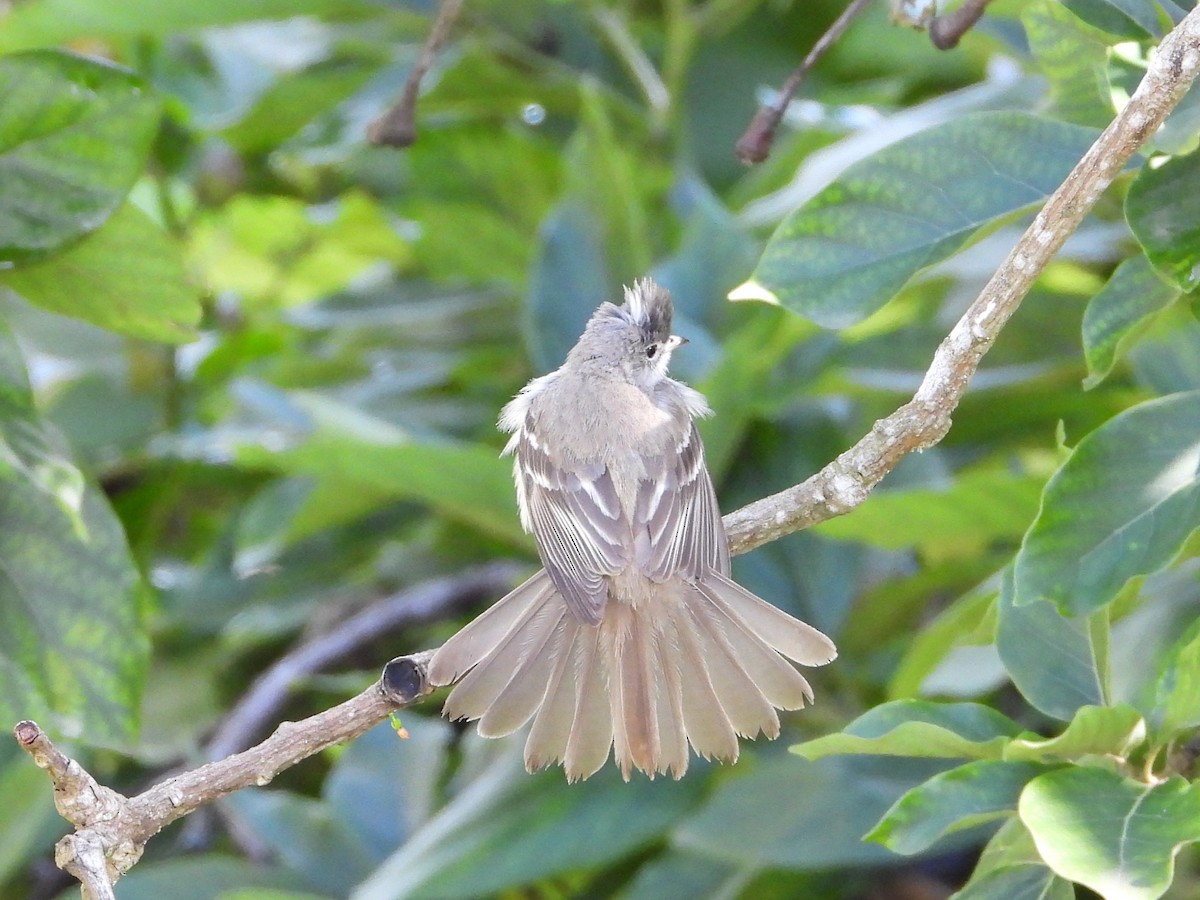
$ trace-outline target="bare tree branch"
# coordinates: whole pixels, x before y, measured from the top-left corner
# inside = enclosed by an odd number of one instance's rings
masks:
[[[931,41],[938,50],[947,50],[955,48],[963,36],[980,20],[991,0],[965,0],[962,6],[948,14],[935,16],[931,21],[928,28]]]
[[[449,35],[450,30],[462,7],[462,0],[442,0],[430,32],[417,59],[407,77],[401,95],[395,103],[367,127],[367,136],[373,145],[406,148],[416,141],[415,109],[422,82],[438,51]]]
[[[920,388],[909,402],[876,424],[862,440],[804,483],[751,504],[724,517],[733,553],[741,553],[805,527],[849,511],[864,501],[872,488],[910,451],[933,445],[949,430],[951,416],[981,360],[1040,273],[1142,143],[1160,126],[1200,71],[1200,10],[1197,6],[1163,40],[1140,86],[1128,103],[1054,193],[987,285],[940,345]],[[265,785],[279,772],[335,744],[353,739],[430,691],[425,671],[432,650],[389,662],[379,682],[360,695],[300,722],[281,724],[271,736],[253,748],[168,779],[129,799],[99,784],[73,760],[58,751],[34,722],[22,722],[14,729],[18,742],[52,778],[59,812],[77,828],[59,842],[55,860],[81,882],[85,900],[112,898],[111,883],[138,860],[147,840],[171,822],[216,799],[250,785]]]
[[[768,158],[779,125],[792,99],[810,70],[846,30],[851,22],[864,10],[871,0],[853,0],[818,40],[804,59],[787,78],[773,103],[759,108],[746,130],[735,146],[735,153],[742,162],[749,164],[761,163]]]

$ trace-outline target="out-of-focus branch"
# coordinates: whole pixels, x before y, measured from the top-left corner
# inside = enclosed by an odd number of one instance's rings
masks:
[[[735,153],[741,161],[748,164],[760,163],[768,158],[778,127],[787,108],[804,79],[815,64],[842,34],[857,15],[864,10],[871,0],[853,0],[818,40],[803,61],[792,72],[781,88],[774,102],[759,108],[751,122],[735,146]]]
[[[1143,80],[1125,108],[1114,119],[1050,198],[989,282],[940,345],[918,391],[909,402],[875,424],[870,433],[807,481],[743,507],[725,518],[733,552],[745,552],[784,535],[848,512],[863,502],[871,489],[909,452],[935,445],[950,428],[951,418],[981,360],[1042,271],[1144,141],[1157,130],[1191,85],[1200,69],[1200,10],[1197,6],[1162,41]]]
[[[751,504],[724,517],[733,553],[742,553],[807,526],[847,512],[864,501],[871,490],[908,452],[935,444],[949,429],[951,416],[977,366],[1040,273],[1142,143],[1154,132],[1188,89],[1200,69],[1200,10],[1198,6],[1163,40],[1148,71],[1126,108],[1117,116],[1049,200],[978,297],[940,345],[923,382],[913,398],[893,414],[877,422],[869,434],[806,482]],[[22,721],[14,731],[19,744],[51,775],[59,812],[77,828],[58,843],[56,862],[81,882],[85,900],[112,899],[112,882],[138,860],[147,840],[171,822],[210,802],[244,787],[266,784],[279,772],[335,744],[353,739],[429,691],[426,669],[432,650],[391,661],[376,685],[344,703],[297,723],[282,723],[271,736],[253,748],[168,779],[129,799],[97,783],[78,763],[58,751],[36,724]]]
[[[437,52],[444,43],[462,7],[462,0],[442,0],[432,27],[417,59],[409,73],[400,96],[394,105],[387,110],[368,126],[367,136],[373,145],[406,148],[416,141],[415,109],[422,81],[432,64]]]
[[[930,21],[928,29],[931,41],[938,50],[952,50],[967,32],[977,23],[992,0],[964,0],[962,5],[948,14],[936,16]]]

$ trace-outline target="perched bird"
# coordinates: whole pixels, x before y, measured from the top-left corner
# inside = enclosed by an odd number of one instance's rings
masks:
[[[688,766],[688,743],[701,756],[736,761],[739,736],[779,736],[777,709],[799,709],[813,698],[807,680],[782,657],[813,667],[830,662],[837,652],[828,637],[735,584],[730,577],[729,548],[694,418],[711,414],[703,395],[666,375],[671,353],[686,341],[670,333],[673,309],[669,291],[644,278],[625,291],[625,303],[600,305],[560,369],[531,381],[503,410],[499,426],[512,434],[504,453],[512,453],[522,525],[535,536],[543,568],[451,638],[432,658],[428,678],[438,686],[460,681],[446,700],[444,713],[454,719],[478,719],[481,736],[504,737],[533,719],[524,752],[529,771],[562,762],[569,781],[586,778],[603,766],[611,749],[626,781],[634,768],[681,778]]]

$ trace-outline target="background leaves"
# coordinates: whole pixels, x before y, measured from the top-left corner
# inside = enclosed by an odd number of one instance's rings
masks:
[[[673,289],[684,347],[671,367],[708,396],[717,414],[700,426],[724,510],[802,482],[913,394],[946,331],[1012,246],[1021,218],[1051,190],[1137,85],[1158,39],[1192,4],[1146,0],[1022,0],[994,5],[952,53],[892,24],[885,3],[871,5],[810,75],[765,165],[746,171],[731,151],[750,114],[845,4],[473,2],[436,60],[418,101],[418,141],[404,151],[369,146],[365,129],[397,96],[430,26],[431,5],[342,0],[195,3],[29,0],[0,13],[0,248],[0,560],[0,658],[9,720],[33,715],[107,783],[129,794],[217,751],[234,724],[241,745],[364,688],[390,657],[440,643],[488,600],[468,591],[432,604],[426,590],[502,556],[536,565],[518,521],[496,413],[529,378],[557,365],[594,306],[646,272]],[[817,704],[784,718],[781,742],[746,743],[736,767],[695,761],[684,781],[620,783],[609,769],[581,786],[521,771],[518,738],[492,742],[438,719],[439,697],[404,714],[407,742],[385,726],[224,802],[218,824],[191,816],[181,840],[162,834],[117,889],[123,897],[675,896],[844,898],[910,896],[1069,900],[1079,883],[1118,897],[1197,893],[1191,747],[1197,726],[1196,404],[1200,332],[1193,292],[1196,104],[1188,97],[1048,267],[986,358],[942,443],[906,459],[860,508],[735,560],[738,580],[836,637],[840,660],[812,674]],[[50,850],[62,827],[40,772],[0,741],[0,900],[61,895]],[[383,608],[392,617],[319,672],[296,666],[296,652]],[[263,672],[292,673],[269,715],[247,718],[241,701]],[[726,301],[769,292],[782,306]]]

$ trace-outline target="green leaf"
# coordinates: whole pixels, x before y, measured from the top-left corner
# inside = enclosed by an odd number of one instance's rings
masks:
[[[1161,728],[1165,736],[1169,737],[1183,730],[1200,726],[1200,622],[1195,622],[1185,633],[1170,651],[1167,664],[1159,680],[1157,688],[1157,702],[1161,715]]]
[[[1200,285],[1200,196],[1194,187],[1200,177],[1200,152],[1184,156],[1171,157],[1160,165],[1142,167],[1130,186],[1125,201],[1125,214],[1130,227],[1149,259],[1161,273],[1186,292]]]
[[[1106,73],[1109,41],[1102,32],[1085,24],[1057,0],[1043,0],[1026,8],[1021,16],[1032,52],[1039,66],[1051,83],[1054,111],[1065,121],[1100,127],[1107,125],[1114,113],[1110,89]]]
[[[1095,130],[1014,112],[1000,112],[966,116],[907,138],[850,167],[837,180],[783,222],[771,238],[749,282],[730,294],[733,299],[757,299],[779,303],[827,328],[844,328],[864,319],[891,299],[921,270],[953,255],[977,234],[1046,199],[1098,136]]]
[[[9,51],[31,47],[62,44],[83,37],[105,37],[112,38],[165,35],[175,31],[264,19],[309,15],[329,15],[363,8],[361,0],[256,0],[252,4],[239,0],[207,0],[203,3],[177,0],[30,0],[9,11],[0,30],[0,51]]]
[[[177,245],[138,208],[126,204],[100,229],[78,243],[45,260],[0,273],[0,283],[38,306],[134,337],[167,342],[182,342],[194,339],[202,312],[197,291],[191,286]]]
[[[968,593],[954,602],[913,636],[888,685],[889,699],[900,699],[917,695],[924,681],[956,646],[988,644],[994,641],[996,622],[996,589],[994,583]]]
[[[1200,839],[1200,786],[1190,785],[1180,777],[1151,786],[1100,768],[1070,768],[1049,773],[1032,780],[1020,798],[1019,813],[1045,862],[1060,876],[1087,886],[1109,900],[1155,900],[1172,884],[1174,856],[1184,844]]]
[[[299,891],[305,887],[303,879],[295,874],[229,855],[212,853],[200,855],[180,856],[163,860],[146,860],[121,879],[121,900],[161,900],[166,897],[176,900],[214,900],[225,897],[225,891],[242,892],[253,891],[254,900],[272,900],[271,889]]]
[[[1075,900],[1076,894],[1072,884],[1056,875],[1046,866],[1034,864],[1024,864],[991,870],[977,879],[973,878],[964,888],[951,896],[950,900]]]
[[[1111,755],[1117,757],[1125,757],[1146,738],[1146,723],[1136,709],[1123,704],[1111,707],[1086,706],[1080,708],[1062,734],[1053,738],[1017,738],[1005,747],[1003,759],[1051,762],[1057,760],[1077,760],[1090,755]]]
[[[1027,782],[1046,771],[1046,766],[1037,763],[990,760],[978,760],[937,775],[911,790],[898,800],[864,839],[881,843],[898,853],[911,855],[929,848],[945,835],[1001,817],[1015,810],[1021,792]]]
[[[141,616],[141,583],[121,527],[100,491],[90,484],[59,447],[56,435],[37,417],[25,378],[20,354],[8,332],[0,326],[0,681],[6,686],[0,698],[0,717],[8,721],[46,717],[42,724],[96,743],[121,743],[134,734],[148,648]]]
[[[1101,290],[1089,301],[1082,324],[1083,346],[1089,373],[1083,384],[1086,389],[1094,387],[1110,373],[1115,363],[1145,329],[1156,314],[1176,301],[1181,293],[1179,289],[1166,281],[1156,272],[1145,255],[1138,255],[1121,263]]]
[[[1036,513],[1045,477],[1021,475],[993,467],[985,467],[960,473],[943,489],[920,488],[883,490],[872,494],[868,501],[847,515],[823,522],[814,529],[821,536],[858,541],[887,549],[932,548],[944,553],[954,546],[974,548],[994,540],[1019,537]]]
[[[506,888],[522,886],[556,874],[592,868],[616,860],[655,840],[695,804],[702,781],[651,781],[641,778],[624,785],[614,767],[608,767],[583,783],[568,786],[559,770],[527,777],[512,754],[507,754],[461,791],[353,893],[356,900],[435,897],[444,900],[490,896]]]
[[[1101,611],[1088,618],[1066,618],[1047,600],[1020,606],[1014,605],[1011,567],[1005,572],[997,605],[997,650],[1015,686],[1031,705],[1048,715],[1070,721],[1081,706],[1106,705],[1108,697],[1108,633],[1107,612]]]
[[[1022,730],[1015,722],[998,712],[982,705],[970,703],[943,704],[918,700],[901,700],[883,704],[868,711],[853,721],[840,733],[829,735],[792,746],[791,751],[812,761],[828,755],[859,754],[917,757],[984,759],[999,759],[1004,746]]]
[[[1048,599],[1073,616],[1090,613],[1107,605],[1130,579],[1157,571],[1171,562],[1190,535],[1200,526],[1200,440],[1195,423],[1200,422],[1200,390],[1146,402],[1125,411],[1082,439],[1045,489],[1041,511],[1025,537],[1015,563],[1014,602],[1020,606]]]
[[[1064,0],[1066,6],[1086,22],[1113,35],[1140,40],[1148,36],[1161,36],[1160,13],[1154,0]]]
[[[952,896],[951,900],[1075,900],[1074,887],[1070,882],[1060,878],[1044,865],[1029,833],[1019,818],[1013,817],[1000,828],[985,847],[967,884]]]
[[[41,50],[0,57],[0,93],[5,97],[0,112],[0,209],[0,263],[21,263],[44,255],[100,227],[122,202],[143,168],[159,119],[159,103],[136,76],[124,69],[59,51]],[[9,16],[0,32],[5,33],[12,24]]]
[[[919,761],[826,759],[810,763],[785,756],[764,759],[745,773],[735,770],[720,783],[702,808],[683,821],[671,837],[674,847],[744,868],[828,869],[839,866],[859,867],[894,862],[897,858],[882,846],[862,841],[862,836],[900,795],[930,775],[928,762]],[[783,799],[804,797],[803,803]]]

